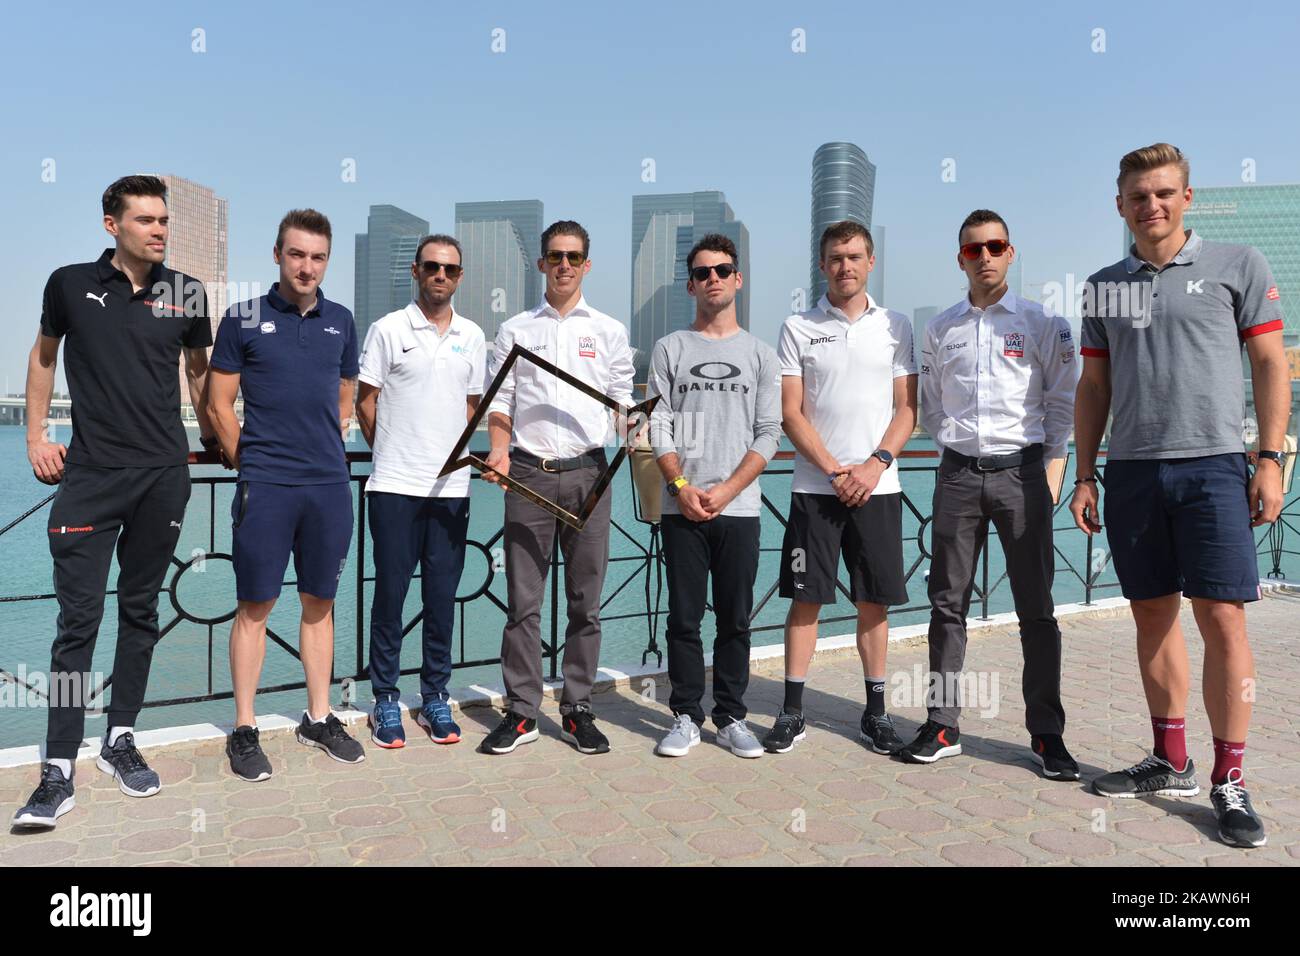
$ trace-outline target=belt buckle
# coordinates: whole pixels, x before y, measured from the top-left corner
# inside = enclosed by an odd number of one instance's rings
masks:
[[[549,473],[558,473],[559,469],[555,468],[549,466],[549,463],[557,460],[552,458],[550,459],[544,458],[540,460],[540,466],[543,471]]]
[[[980,457],[976,459],[976,469],[981,472],[990,472],[998,469],[995,463],[986,467],[986,462],[993,462],[995,459],[991,457]]]

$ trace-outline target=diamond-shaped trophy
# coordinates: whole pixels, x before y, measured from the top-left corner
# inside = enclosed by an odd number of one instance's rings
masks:
[[[470,465],[481,472],[495,472],[485,460],[467,451],[468,444],[505,378],[518,360],[530,362],[618,414],[624,412],[624,407],[582,380],[516,344],[482,397],[476,410],[440,472],[439,478]],[[518,494],[580,532],[629,451],[621,434],[620,445],[614,457],[593,487],[578,514],[570,512],[512,477],[502,475],[501,482],[507,492]],[[660,396],[655,396],[625,409],[630,422],[639,414],[647,421]]]

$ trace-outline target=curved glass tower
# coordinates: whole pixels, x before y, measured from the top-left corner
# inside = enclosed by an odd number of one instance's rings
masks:
[[[811,179],[810,307],[816,303],[826,290],[826,281],[819,269],[819,247],[821,234],[828,226],[848,218],[861,223],[870,230],[876,169],[859,146],[846,142],[833,142],[821,145],[814,154]]]

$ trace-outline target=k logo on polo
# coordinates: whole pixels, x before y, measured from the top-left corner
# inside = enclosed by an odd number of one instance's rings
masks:
[[[1203,278],[1196,280],[1188,280],[1187,283],[1186,294],[1203,294],[1202,284],[1205,280]]]

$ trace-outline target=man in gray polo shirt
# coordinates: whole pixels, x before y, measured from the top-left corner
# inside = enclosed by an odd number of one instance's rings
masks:
[[[1154,734],[1154,753],[1134,766],[1094,780],[1094,790],[1106,796],[1195,795],[1199,790],[1184,734],[1189,667],[1179,620],[1181,597],[1188,596],[1205,646],[1203,689],[1215,750],[1211,797],[1223,842],[1240,847],[1263,845],[1265,832],[1244,788],[1243,762],[1255,670],[1246,634],[1244,603],[1260,597],[1253,527],[1276,521],[1282,505],[1282,443],[1290,411],[1289,375],[1283,349],[1279,295],[1264,257],[1254,248],[1208,242],[1182,226],[1183,214],[1192,201],[1188,162],[1177,148],[1163,142],[1133,151],[1120,160],[1117,207],[1136,239],[1127,258],[1091,276],[1084,291],[1081,349],[1085,364],[1076,399],[1078,477],[1071,510],[1079,527],[1090,535],[1100,530],[1095,464],[1109,410],[1114,416],[1105,472],[1107,536],[1116,573],[1136,621],[1138,659]],[[1259,462],[1250,477],[1243,439],[1244,393],[1240,353],[1243,342],[1250,358],[1259,428]]]
[[[649,393],[664,396],[651,414],[651,443],[665,481],[662,526],[669,590],[667,645],[674,726],[656,749],[663,756],[684,756],[699,742],[706,667],[700,628],[706,606],[711,573],[717,635],[713,645],[714,720],[717,742],[742,758],[760,757],[764,749],[745,722],[744,695],[749,679],[750,621],[759,555],[761,493],[757,478],[778,447],[781,430],[780,375],[776,351],[738,326],[734,300],[742,282],[735,245],[725,236],[711,233],[700,240],[688,255],[688,293],[696,299],[696,319],[690,329],[675,332],[658,341],[653,349]]]

